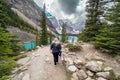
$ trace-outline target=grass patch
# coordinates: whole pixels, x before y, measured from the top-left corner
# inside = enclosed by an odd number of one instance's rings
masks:
[[[67,75],[67,79],[65,80],[70,80],[72,75],[72,73],[68,72],[65,74]]]

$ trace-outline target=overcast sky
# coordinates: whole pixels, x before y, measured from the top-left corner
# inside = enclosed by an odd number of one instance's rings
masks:
[[[85,20],[85,6],[86,0],[33,0],[41,7],[42,7],[44,2],[45,2],[48,13],[49,12],[58,19],[68,19],[72,22],[75,23],[80,22]]]

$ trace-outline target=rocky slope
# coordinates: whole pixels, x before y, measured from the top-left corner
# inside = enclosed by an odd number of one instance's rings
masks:
[[[40,25],[41,15],[42,11],[40,9],[35,3],[33,0],[5,0],[5,1],[10,7],[15,9],[19,11],[29,19],[35,23],[35,24]],[[54,27],[53,27],[51,22],[47,19],[47,26],[54,31],[55,30]]]
[[[72,35],[73,34],[79,34],[79,32],[81,32],[84,28],[85,24],[84,26],[85,22],[75,23],[74,24],[68,20],[66,19],[64,20],[60,19],[62,20],[57,20],[56,17],[53,16],[48,19],[52,22],[52,23],[54,27],[57,31],[59,33],[61,33],[62,27],[61,27],[63,24],[64,23],[67,25],[65,26],[67,31],[67,33]]]
[[[26,31],[21,31],[20,29],[16,28],[7,28],[7,29],[10,33],[15,34],[19,36],[19,40],[21,40],[23,42],[29,42],[35,40],[36,37],[34,37],[36,36],[30,33],[24,32]]]
[[[68,20],[67,19],[63,20],[61,20],[63,19],[59,20],[59,23],[62,27],[63,22],[64,23],[67,25],[65,26],[68,34],[79,34],[79,32],[81,32],[84,28],[85,24],[84,26],[85,22],[75,23],[74,24]]]

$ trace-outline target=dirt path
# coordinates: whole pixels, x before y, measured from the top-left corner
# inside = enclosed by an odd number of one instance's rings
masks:
[[[53,62],[53,58],[52,53],[51,55],[48,45],[47,47],[41,48],[36,51],[33,52],[32,55],[30,62],[30,65],[27,71],[26,71],[30,76],[30,80],[66,80],[66,73],[65,69],[63,65],[59,63],[57,66],[54,66]]]
[[[50,53],[49,46],[41,48],[40,48],[34,51],[32,51],[29,53],[28,53],[29,55],[30,56],[24,59],[22,59],[18,62],[25,64],[25,61],[26,63],[28,59],[29,61],[29,65],[28,70],[25,71],[25,73],[29,74],[29,76],[30,78],[26,80],[65,80],[67,79],[66,72],[64,66],[60,63],[55,67],[53,63],[53,55]],[[116,73],[116,75],[120,75],[120,64],[118,63],[117,62],[114,58],[109,55],[98,52],[96,49],[94,49],[93,45],[87,43],[83,43],[82,46],[83,47],[82,51],[80,51],[74,54],[77,56],[74,56],[70,55],[74,58],[78,58],[82,60],[84,60],[96,57],[96,58],[104,60],[106,63],[106,65],[112,67],[113,69]],[[73,53],[75,52],[71,52],[69,53]],[[63,52],[64,54],[64,51]]]

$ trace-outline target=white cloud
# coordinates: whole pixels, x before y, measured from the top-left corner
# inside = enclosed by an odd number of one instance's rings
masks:
[[[37,4],[38,5],[41,7],[42,5],[43,7],[43,2],[47,3],[46,4],[47,11],[49,12],[58,19],[69,19],[71,21],[75,23],[76,22],[78,22],[82,20],[85,20],[85,5],[87,4],[85,4],[87,0],[80,0],[78,5],[76,9],[76,12],[71,14],[66,14],[62,9],[59,2],[57,1],[59,0],[34,0]]]

